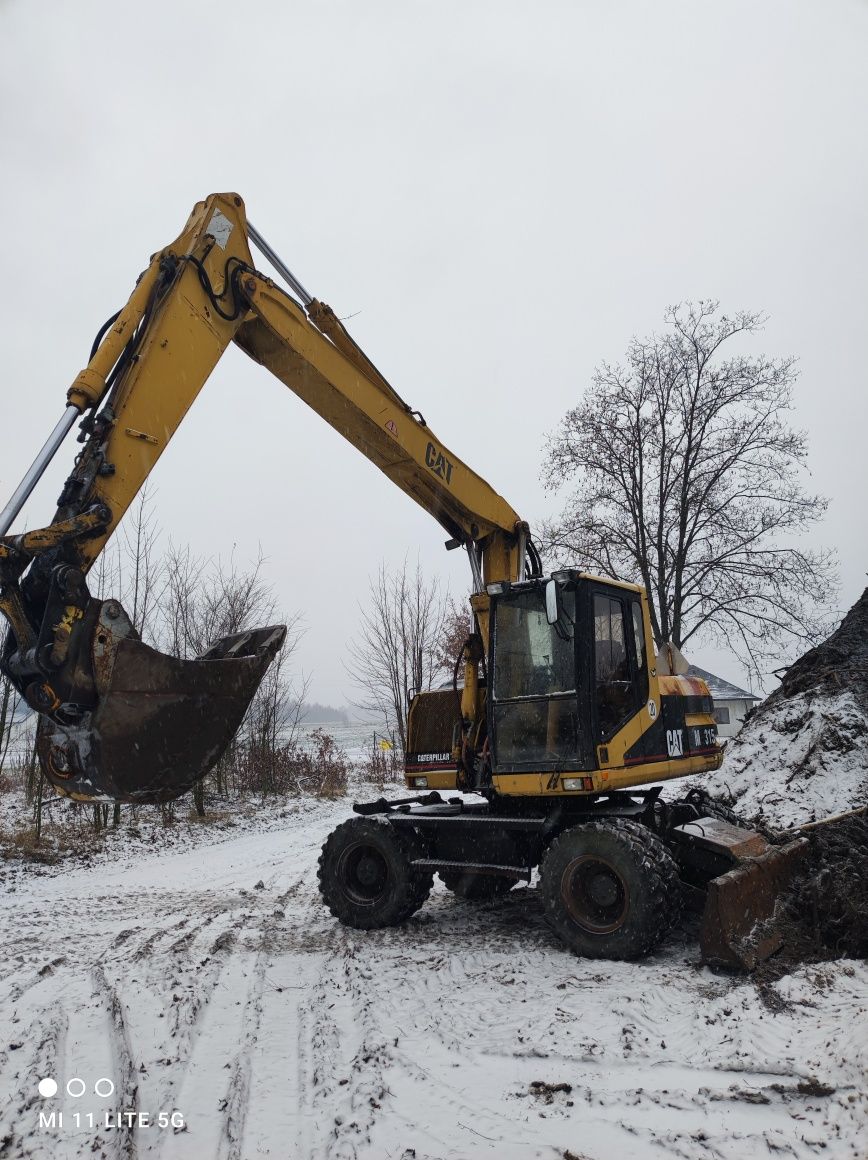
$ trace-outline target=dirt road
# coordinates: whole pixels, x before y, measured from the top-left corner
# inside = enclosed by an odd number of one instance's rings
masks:
[[[652,959],[632,965],[594,962],[571,957],[547,930],[534,889],[518,889],[501,902],[474,907],[436,887],[428,906],[402,928],[365,935],[339,927],[319,904],[315,874],[319,845],[348,805],[317,803],[265,823],[217,834],[194,849],[128,853],[76,868],[6,866],[2,908],[0,1155],[7,1157],[145,1157],[166,1160],[284,1158],[459,1160],[468,1157],[526,1160],[537,1157],[639,1158],[864,1157],[868,1152],[868,968],[852,962],[802,970],[776,984],[764,1002],[754,986],[699,969],[692,932],[681,930]],[[36,1084],[47,1077],[60,1084],[55,1097],[42,1098]],[[71,1078],[82,1079],[86,1092],[76,1098],[65,1091]]]

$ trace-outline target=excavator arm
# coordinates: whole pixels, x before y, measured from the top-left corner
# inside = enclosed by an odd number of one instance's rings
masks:
[[[539,567],[525,524],[507,502],[441,442],[376,369],[331,309],[310,295],[248,223],[240,196],[213,195],[196,206],[179,238],[152,258],[125,306],[98,335],[88,364],[69,389],[65,414],[0,518],[0,608],[10,624],[0,666],[41,716],[37,744],[47,778],[62,792],[81,798],[105,797],[142,802],[167,800],[185,792],[214,765],[235,731],[285,633],[281,625],[226,637],[193,661],[164,656],[141,642],[119,602],[93,599],[85,578],[231,341],[287,385],[441,524],[451,538],[446,546],[467,548],[473,574],[477,620],[487,645],[487,582],[519,579]],[[50,526],[17,536],[5,535],[65,435],[81,416],[81,448]],[[286,278],[293,294],[256,270],[251,253],[251,238]],[[470,678],[466,697],[475,696],[476,682]]]

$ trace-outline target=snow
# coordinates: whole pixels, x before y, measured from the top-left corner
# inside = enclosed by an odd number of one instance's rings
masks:
[[[546,928],[535,888],[518,888],[501,901],[482,905],[459,901],[438,884],[425,908],[400,928],[368,933],[344,929],[322,908],[316,886],[316,860],[324,837],[347,813],[349,803],[301,801],[277,812],[257,811],[224,828],[177,823],[166,846],[151,844],[145,827],[130,845],[118,833],[92,858],[49,865],[2,862],[3,953],[0,977],[0,1155],[41,1160],[92,1157],[377,1160],[636,1158],[864,1157],[868,1151],[868,1047],[864,1033],[868,1003],[868,965],[845,961],[802,968],[761,993],[753,983],[699,968],[695,926],[684,926],[650,959],[630,964],[583,960],[570,955]],[[105,1126],[105,1115],[127,1107],[151,1118],[132,1131]],[[61,1083],[57,1097],[42,1099],[36,1084],[48,1076]],[[39,1115],[62,1110],[65,1126],[39,1129]],[[74,1075],[86,1081],[87,1093],[76,1100],[64,1093]],[[100,1098],[92,1089],[101,1076],[113,1080],[117,1094]],[[159,1113],[182,1115],[185,1127],[158,1127]]]
[[[748,721],[737,736],[728,743],[720,770],[698,781],[715,796],[731,796],[736,810],[746,819],[759,820],[775,828],[785,829],[862,806],[868,801],[868,715],[851,689],[833,693],[811,690],[771,703]]]
[[[868,587],[830,636],[797,659],[782,676],[780,686],[757,708],[734,739],[728,742],[720,771],[693,780],[717,797],[728,798],[742,817],[782,830],[865,806],[868,801]]]

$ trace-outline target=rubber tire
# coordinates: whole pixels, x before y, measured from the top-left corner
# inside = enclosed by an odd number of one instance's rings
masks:
[[[516,880],[505,877],[467,872],[459,873],[442,872],[438,873],[446,888],[458,897],[467,901],[476,902],[490,901],[506,894],[517,884]]]
[[[340,824],[328,837],[323,845],[318,864],[318,878],[321,895],[330,912],[346,926],[367,930],[399,925],[424,904],[433,885],[433,874],[412,869],[412,859],[423,856],[421,845],[413,832],[404,830],[400,832],[385,819],[354,817]],[[382,888],[365,900],[353,889],[350,858],[355,850],[368,851],[384,872]]]
[[[709,816],[741,828],[754,829],[745,819],[740,817],[732,808],[725,804],[704,795],[696,798],[686,797],[672,804],[688,804],[698,811],[698,816]]]
[[[661,840],[642,824],[622,819],[611,819],[575,826],[561,833],[548,847],[540,867],[540,889],[547,922],[569,948],[583,957],[628,960],[645,955],[660,943],[676,922],[681,912],[682,892],[676,863]],[[603,932],[591,931],[571,914],[562,892],[570,889],[568,870],[577,871],[576,860],[587,856],[611,869],[623,885],[624,909],[615,929]]]

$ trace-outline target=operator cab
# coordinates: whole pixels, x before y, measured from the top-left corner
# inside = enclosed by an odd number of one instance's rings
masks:
[[[598,751],[647,703],[649,688],[647,637],[640,589],[567,570],[555,574],[551,579],[490,586],[492,635],[492,652],[489,727],[493,770],[496,774],[597,769]]]

